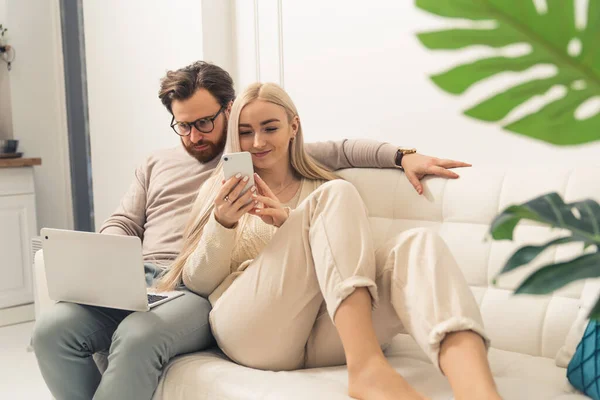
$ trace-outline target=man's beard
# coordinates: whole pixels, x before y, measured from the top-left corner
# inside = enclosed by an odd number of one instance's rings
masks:
[[[211,161],[223,151],[225,147],[227,136],[227,125],[225,125],[222,132],[221,139],[216,144],[208,141],[200,142],[204,145],[208,145],[208,148],[199,151],[194,149],[192,146],[199,144],[197,143],[191,143],[190,147],[186,146],[182,140],[182,144],[187,153],[196,159],[201,163],[206,163]]]

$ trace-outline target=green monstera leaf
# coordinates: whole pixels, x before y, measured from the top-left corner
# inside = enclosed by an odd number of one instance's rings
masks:
[[[560,85],[566,88],[566,95],[537,111],[504,126],[507,130],[558,145],[573,145],[600,140],[600,112],[577,117],[575,112],[583,103],[600,101],[600,0],[588,0],[587,22],[581,31],[576,25],[575,14],[575,0],[546,0],[546,12],[538,12],[532,0],[416,0],[417,7],[442,17],[466,19],[474,21],[492,21],[495,27],[491,29],[452,29],[421,33],[416,36],[426,48],[452,50],[477,45],[482,45],[497,48],[519,43],[528,43],[532,51],[519,57],[494,56],[461,65],[431,77],[434,83],[448,93],[461,94],[474,84],[497,74],[508,71],[522,72],[538,64],[553,64],[558,70],[556,75],[545,78],[533,79],[495,94],[464,112],[470,117],[489,122],[500,121],[514,109],[535,96],[542,95],[555,86]]]
[[[570,231],[570,234],[537,246],[528,245],[520,248],[508,259],[499,275],[512,271],[531,262],[546,249],[564,244],[578,242],[590,250],[594,247],[594,251],[588,251],[570,260],[558,263],[553,263],[543,266],[525,279],[514,293],[541,294],[548,294],[575,280],[600,277],[600,204],[590,199],[566,204],[557,193],[550,193],[531,200],[521,205],[513,205],[507,208],[495,218],[490,227],[490,232],[495,240],[512,240],[514,229],[521,220],[529,220],[553,227]],[[600,302],[599,300],[591,314],[593,318],[600,319]]]

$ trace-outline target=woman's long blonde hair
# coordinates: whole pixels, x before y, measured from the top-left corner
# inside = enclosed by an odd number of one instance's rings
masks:
[[[190,214],[190,219],[184,231],[184,241],[183,248],[166,273],[157,283],[156,288],[162,291],[174,290],[182,281],[182,274],[186,261],[195,250],[201,237],[203,229],[213,211],[215,198],[220,189],[223,178],[222,160],[217,166],[209,179],[204,183],[200,189]],[[241,151],[239,135],[239,119],[242,109],[248,104],[256,100],[263,100],[280,106],[285,109],[289,123],[298,115],[297,110],[289,95],[279,86],[273,83],[255,83],[246,88],[233,104],[228,125],[225,153],[237,152]],[[293,171],[300,177],[312,180],[328,180],[340,179],[337,175],[319,164],[305,152],[301,125],[299,121],[298,130],[294,140],[290,144],[290,161]]]

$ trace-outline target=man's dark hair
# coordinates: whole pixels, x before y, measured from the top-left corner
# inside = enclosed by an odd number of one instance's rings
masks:
[[[165,77],[162,78],[159,93],[159,97],[164,106],[172,113],[172,102],[175,100],[185,100],[193,96],[197,90],[203,88],[207,90],[216,98],[220,105],[225,106],[235,99],[235,92],[233,86],[233,81],[229,73],[223,69],[213,64],[202,61],[197,61],[192,64],[174,71],[168,71]]]

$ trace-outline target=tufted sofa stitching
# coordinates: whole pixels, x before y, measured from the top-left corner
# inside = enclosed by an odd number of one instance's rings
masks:
[[[396,211],[395,207],[391,207],[392,213],[391,217],[388,215],[382,214],[384,215],[374,215],[370,209],[369,212],[369,220],[378,219],[386,219],[387,225],[384,237],[389,238],[392,234],[392,228],[394,220],[402,220],[396,215]],[[392,204],[401,196],[400,183],[399,179],[395,181],[395,185],[392,191],[391,190],[392,196]]]
[[[496,198],[497,202],[496,203],[496,214],[500,213],[501,196],[502,196],[504,191],[507,173],[505,171],[502,175],[502,179],[500,184]],[[495,245],[493,241],[491,245],[490,245],[487,257],[487,269],[486,278],[488,283],[491,282],[491,261],[492,247]],[[490,221],[490,225],[491,223],[493,221]],[[491,240],[491,236],[490,238],[489,240]]]
[[[543,356],[544,354],[543,350],[544,346],[545,330],[544,328],[546,320],[550,306],[552,303],[550,300],[545,306],[544,314],[543,315],[541,320],[540,333],[539,347],[538,352],[539,356]]]
[[[395,186],[393,191],[393,195],[394,203],[401,195],[400,184],[400,180],[396,180],[395,182]],[[391,206],[392,214],[392,220],[400,219],[396,214],[396,207]]]
[[[391,238],[393,234],[392,230],[393,224],[393,220],[390,220],[387,227],[385,235],[385,238]]]
[[[440,203],[441,209],[441,214],[440,212],[441,218],[441,222],[444,223],[446,222],[446,217],[444,214],[444,212],[446,208],[446,196],[448,184],[448,180],[445,180],[444,183],[441,195]]]
[[[470,284],[469,287],[474,288],[482,289],[486,289],[486,291],[489,287],[489,285],[482,285]],[[505,290],[503,289],[497,289],[500,290]]]
[[[483,304],[485,303],[486,299],[487,296],[488,298],[488,292],[489,294],[490,290],[489,286],[485,286],[487,287],[484,287],[484,291],[480,301],[479,304],[479,308],[481,313],[483,309]],[[494,345],[495,344],[491,343],[491,346],[494,347]],[[484,329],[486,329],[485,327],[484,325]]]
[[[484,226],[489,226],[491,223],[487,222],[463,220],[441,221],[432,218],[428,219],[420,218],[415,218],[397,217],[393,218],[382,216],[371,215],[368,217],[372,218],[385,219],[399,221],[417,221],[421,222],[442,223],[447,225],[456,224],[464,224]]]
[[[438,223],[442,223],[443,221],[431,218],[432,219],[416,218],[395,217],[393,218],[377,216],[371,216],[375,218],[379,218],[392,219],[398,221],[416,221],[425,222]],[[483,223],[466,222],[458,221],[454,221],[450,222],[443,222],[446,223],[463,223],[474,224],[487,225]]]

